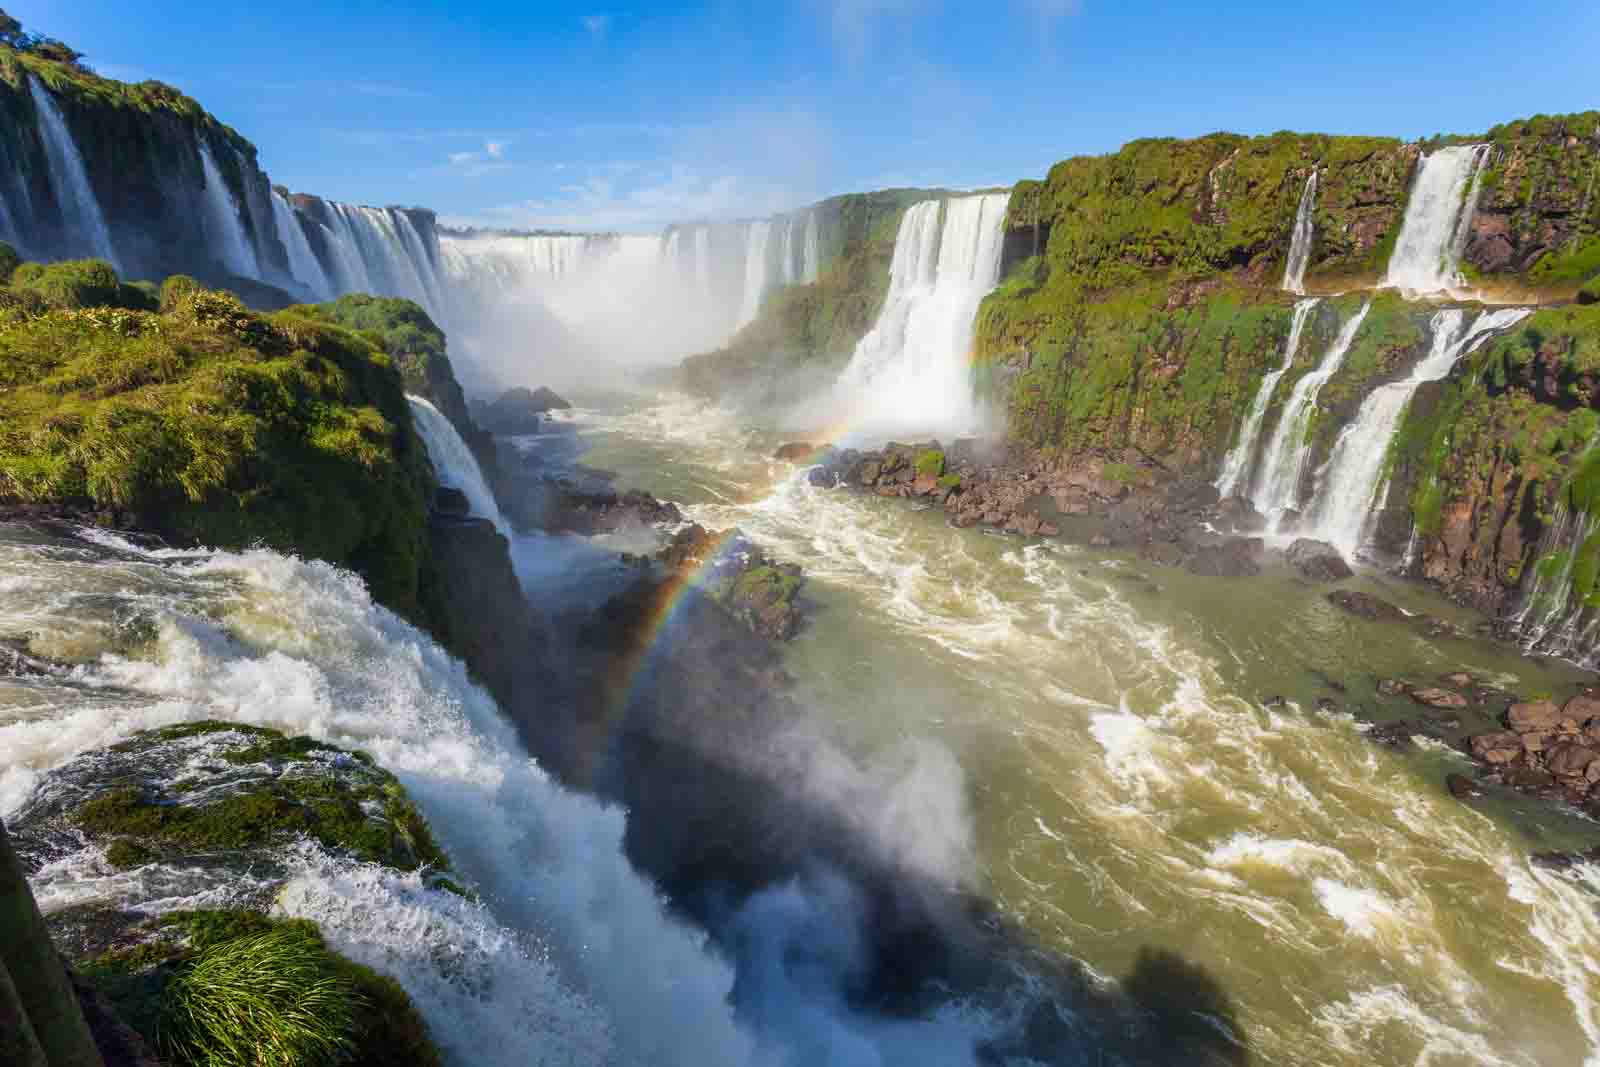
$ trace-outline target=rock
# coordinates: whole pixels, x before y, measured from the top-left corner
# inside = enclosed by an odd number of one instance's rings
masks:
[[[1562,711],[1552,701],[1537,701],[1514,703],[1507,711],[1506,720],[1509,728],[1519,733],[1553,731],[1562,717]]]
[[[915,495],[922,496],[928,496],[933,494],[939,489],[939,478],[930,474],[921,474],[916,477],[912,484],[912,490]]]
[[[433,503],[433,509],[436,514],[455,517],[467,517],[470,513],[470,503],[465,493],[456,488],[440,486],[435,492]]]
[[[515,387],[505,391],[492,403],[481,407],[476,411],[477,421],[483,428],[496,435],[511,436],[529,435],[539,432],[542,424],[541,416],[551,410],[568,410],[571,405],[549,389],[542,387],[534,391],[523,387]]]
[[[1508,787],[1531,792],[1549,788],[1555,785],[1555,778],[1548,772],[1537,768],[1525,767],[1514,767],[1504,773],[1503,780]]]
[[[782,445],[775,451],[773,458],[778,460],[797,464],[805,462],[815,454],[816,447],[806,442],[791,442]]]
[[[1410,689],[1409,695],[1413,701],[1431,708],[1446,709],[1465,709],[1469,704],[1467,697],[1451,690],[1435,687]]]
[[[1554,735],[1547,732],[1531,732],[1520,735],[1523,750],[1530,754],[1542,752],[1548,745]]]
[[[1383,679],[1378,682],[1377,689],[1380,694],[1387,696],[1403,696],[1409,694],[1412,688],[1409,682],[1398,679]]]
[[[1203,546],[1196,551],[1187,564],[1187,569],[1196,575],[1227,577],[1252,576],[1260,573],[1261,568],[1258,561],[1264,549],[1264,543],[1258,538],[1232,538],[1217,545]]]
[[[1338,703],[1332,699],[1327,697],[1319,697],[1316,702],[1316,706],[1319,711],[1328,712],[1337,711],[1339,707]]]
[[[1326,600],[1345,611],[1363,618],[1376,621],[1403,621],[1408,617],[1401,609],[1390,603],[1365,592],[1346,590],[1335,590],[1327,594]]]
[[[1452,773],[1447,776],[1446,785],[1451,795],[1459,799],[1465,799],[1481,795],[1481,791],[1473,780],[1464,774]]]
[[[1287,707],[1287,701],[1285,697],[1281,695],[1272,695],[1265,698],[1262,702],[1264,707],[1276,709],[1281,709]]]
[[[1476,758],[1484,762],[1495,765],[1508,764],[1522,757],[1523,752],[1521,738],[1516,734],[1509,731],[1497,731],[1472,737],[1469,742],[1470,752]]]
[[[1224,499],[1219,502],[1216,509],[1219,518],[1236,532],[1251,533],[1260,531],[1265,525],[1265,517],[1261,515],[1247,498],[1235,496]]]
[[[1464,672],[1453,672],[1442,675],[1439,680],[1445,685],[1460,689],[1466,689],[1471,687],[1476,683],[1472,675]]]
[[[1310,581],[1335,582],[1351,576],[1353,572],[1337,549],[1327,543],[1302,537],[1293,542],[1286,551],[1285,557],[1289,565]]]
[[[1423,635],[1432,638],[1447,638],[1460,636],[1459,630],[1451,623],[1433,616],[1421,615],[1415,618],[1416,627]]]
[[[876,484],[883,472],[883,465],[878,460],[865,460],[859,467],[856,476],[857,483],[865,487],[870,487]]]
[[[1580,694],[1569,699],[1562,708],[1563,717],[1574,721],[1578,726],[1583,727],[1592,721],[1600,718],[1600,698],[1585,694]]]
[[[1411,746],[1415,734],[1429,732],[1418,723],[1410,720],[1401,720],[1396,722],[1380,724],[1371,727],[1366,734],[1369,740],[1394,748],[1405,748]]]
[[[1038,536],[1043,537],[1052,538],[1060,536],[1060,527],[1055,523],[1047,520],[1041,522],[1038,531]]]
[[[1600,752],[1575,742],[1565,741],[1554,745],[1546,752],[1544,761],[1546,769],[1552,774],[1562,776],[1577,774],[1586,770],[1592,762],[1600,758]]]

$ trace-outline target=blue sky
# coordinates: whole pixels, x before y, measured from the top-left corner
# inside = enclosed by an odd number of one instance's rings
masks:
[[[429,205],[448,218],[501,226],[649,230],[675,219],[766,214],[835,193],[899,184],[975,187],[1040,175],[1063,157],[1110,150],[1133,137],[1290,129],[1411,136],[1479,131],[1508,118],[1600,107],[1600,6],[1595,0],[1434,4],[1354,1],[1308,9],[1293,2],[1136,3],[1107,0],[771,0],[755,4],[538,3],[534,0],[355,0],[341,4],[226,0],[3,0],[28,28],[68,40],[110,77],[163,79],[184,89],[256,143],[272,179],[294,189],[352,201]]]

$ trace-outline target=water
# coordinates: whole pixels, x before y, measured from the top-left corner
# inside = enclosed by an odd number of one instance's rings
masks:
[[[327,300],[334,298],[333,288],[324,269],[312,250],[296,211],[285,197],[274,190],[270,193],[275,228],[286,249],[291,277],[317,300]]]
[[[820,259],[817,213],[813,210],[807,213],[804,241],[801,280],[803,284],[814,284],[818,278]]]
[[[853,430],[863,435],[970,432],[981,423],[981,413],[974,398],[969,366],[973,319],[981,300],[997,282],[1007,194],[989,194],[917,203],[907,210],[898,229],[888,293],[876,324],[858,344],[834,391]]]
[[[1465,284],[1458,270],[1459,258],[1469,232],[1478,197],[1477,176],[1490,150],[1489,144],[1445,147],[1421,158],[1401,228],[1389,262],[1384,285],[1421,294],[1459,290]]]
[[[1493,333],[1508,328],[1531,313],[1528,309],[1503,309],[1479,314],[1467,329],[1465,312],[1457,308],[1438,312],[1430,321],[1431,349],[1405,379],[1378,387],[1364,400],[1355,418],[1342,430],[1332,450],[1306,515],[1310,535],[1334,545],[1353,559],[1362,547],[1378,510],[1383,505],[1387,490],[1386,465],[1389,449],[1412,396],[1423,383],[1445,378],[1463,356]]]
[[[242,223],[238,205],[219,171],[207,141],[203,137],[198,139],[198,148],[205,185],[201,205],[209,249],[225,269],[236,276],[254,278],[260,274],[256,254]]]
[[[1600,518],[1570,509],[1564,494],[1558,499],[1554,516],[1541,537],[1533,557],[1535,569],[1530,581],[1525,583],[1513,620],[1527,651],[1560,655],[1593,667],[1597,661],[1596,648],[1600,646],[1600,614],[1574,592],[1572,580],[1580,552],[1600,531]]]
[[[1295,305],[1281,365],[1264,375],[1241,428],[1236,445],[1225,457],[1221,473],[1215,483],[1220,495],[1225,498],[1235,495],[1242,483],[1247,490],[1262,425],[1277,384],[1293,364],[1305,323],[1320,301],[1315,298],[1298,301]]]
[[[1444,792],[1443,775],[1468,768],[1463,758],[1436,744],[1401,753],[1366,741],[1360,720],[1416,714],[1415,707],[1376,695],[1374,678],[1399,675],[1421,680],[1459,668],[1519,691],[1570,692],[1576,672],[1523,660],[1501,646],[1435,638],[1346,616],[1285,571],[1237,581],[1202,578],[1106,553],[949,528],[939,511],[844,491],[816,490],[766,458],[780,437],[735,415],[683,401],[573,414],[592,450],[586,460],[689,503],[692,517],[715,527],[739,526],[770,552],[805,565],[817,622],[789,645],[785,664],[805,705],[826,711],[859,752],[895,751],[913,737],[954,752],[971,786],[973,863],[982,886],[1045,944],[1074,954],[1104,976],[1124,975],[1143,947],[1171,948],[1207,970],[1225,994],[1252,1064],[1562,1067],[1600,1061],[1600,876],[1554,874],[1529,865],[1528,851],[1594,840],[1594,826],[1529,801],[1498,796],[1464,806]],[[1359,579],[1360,588],[1470,627],[1471,617],[1412,586]],[[1489,713],[1466,712],[1463,730],[1492,729]],[[1292,706],[1274,712],[1258,703],[1271,693],[1288,696]],[[1314,711],[1319,695],[1348,707]]]
[[[1318,176],[1314,168],[1306,183],[1297,209],[1282,287],[1287,291],[1297,294],[1304,294],[1304,275],[1309,260],[1314,234],[1314,210]]]
[[[1301,481],[1309,449],[1305,436],[1320,389],[1339,368],[1370,309],[1369,302],[1344,324],[1319,365],[1297,381],[1281,412],[1263,459],[1251,499],[1257,510],[1271,520],[1275,529],[1284,512],[1298,507]]]
[[[796,283],[796,260],[795,231],[800,219],[792,215],[783,219],[783,240],[780,248],[779,263],[779,283],[786,286]]]
[[[119,264],[107,224],[68,126],[52,94],[30,73],[28,79],[49,167],[52,190],[61,212],[65,239],[84,243],[92,256],[106,260],[115,266]]]
[[[441,485],[459,489],[466,495],[473,515],[491,520],[499,531],[509,539],[513,536],[511,528],[501,514],[494,496],[484,477],[475,456],[449,420],[426,399],[408,394],[407,399],[411,407],[415,426],[424,443]]]
[[[749,223],[746,230],[743,298],[738,323],[738,329],[752,322],[759,314],[761,303],[769,284],[769,265],[768,248],[772,224],[766,220]]]

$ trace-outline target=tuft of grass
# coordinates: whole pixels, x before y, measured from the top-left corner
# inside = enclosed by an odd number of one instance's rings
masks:
[[[347,969],[340,966],[315,933],[297,924],[285,924],[274,929],[228,941],[198,955],[167,984],[161,1000],[161,1044],[173,1061],[212,1067],[319,1067],[341,1063],[352,1053],[357,1012],[366,1005]]]
[[[938,478],[943,475],[945,468],[945,456],[943,452],[936,450],[924,450],[916,458],[914,467],[918,475]]]

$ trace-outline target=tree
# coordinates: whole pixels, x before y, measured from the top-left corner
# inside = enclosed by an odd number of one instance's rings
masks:
[[[24,36],[22,26],[19,20],[0,9],[0,44],[15,47]]]

